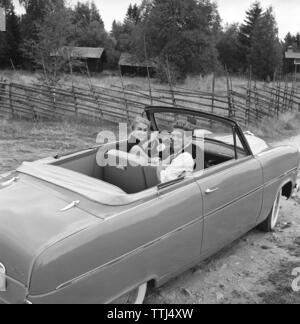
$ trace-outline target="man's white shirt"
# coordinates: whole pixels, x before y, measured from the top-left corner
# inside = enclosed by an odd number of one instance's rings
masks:
[[[164,183],[172,181],[177,179],[181,176],[187,176],[192,175],[192,174],[194,170],[194,166],[195,164],[191,154],[187,152],[186,152],[177,156],[172,162],[165,170],[161,171],[160,177],[161,179],[161,183]]]

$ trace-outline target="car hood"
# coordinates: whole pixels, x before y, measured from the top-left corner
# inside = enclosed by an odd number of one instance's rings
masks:
[[[7,275],[12,278],[28,286],[30,281],[31,271],[37,257],[45,250],[51,246],[69,236],[79,232],[100,221],[100,219],[83,210],[76,207],[61,211],[72,202],[67,196],[55,194],[55,191],[47,190],[46,184],[40,183],[36,183],[35,179],[29,176],[21,174],[17,174],[18,178],[14,178],[0,179],[0,262],[6,267]]]

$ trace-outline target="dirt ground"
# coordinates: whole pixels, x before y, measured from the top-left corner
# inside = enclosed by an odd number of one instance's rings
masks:
[[[259,303],[291,303],[296,304],[300,303],[300,293],[293,292],[292,283],[295,278],[292,274],[293,269],[300,268],[300,195],[296,195],[290,201],[284,201],[280,222],[274,233],[267,234],[254,230],[213,257],[171,281],[160,289],[150,290],[145,303],[166,304],[188,303],[197,304]],[[71,151],[88,147],[94,144],[99,129],[85,125],[77,126],[71,125],[41,124],[33,125],[32,123],[0,121],[0,174],[16,167],[24,160],[31,161],[61,152]],[[283,144],[289,144],[296,145],[300,150],[300,136],[283,142]]]

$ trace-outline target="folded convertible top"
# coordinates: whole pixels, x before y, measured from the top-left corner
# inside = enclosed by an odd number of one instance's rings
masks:
[[[93,201],[104,205],[115,206],[120,206],[127,205],[145,198],[149,196],[149,190],[138,194],[129,195],[121,189],[111,184],[105,182],[101,180],[95,179],[79,173],[59,167],[38,162],[24,162],[17,170],[17,172],[25,174],[56,185],[79,194]]]

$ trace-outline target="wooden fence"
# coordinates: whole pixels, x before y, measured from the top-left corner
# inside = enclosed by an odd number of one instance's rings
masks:
[[[300,92],[296,87],[296,83],[283,83],[261,84],[250,82],[244,87],[240,86],[233,89],[231,80],[227,78],[227,91],[221,92],[215,91],[215,84],[213,80],[213,92],[204,92],[177,87],[166,89],[135,90],[124,86],[101,87],[97,86],[80,87],[67,85],[57,88],[34,84],[28,85],[14,83],[0,82],[0,116],[21,117],[36,119],[44,118],[51,119],[59,117],[71,117],[113,121],[113,122],[126,121],[141,113],[146,105],[167,106],[178,108],[188,108],[196,110],[210,112],[232,118],[245,125],[256,122],[265,117],[278,117],[281,112],[300,110]]]

